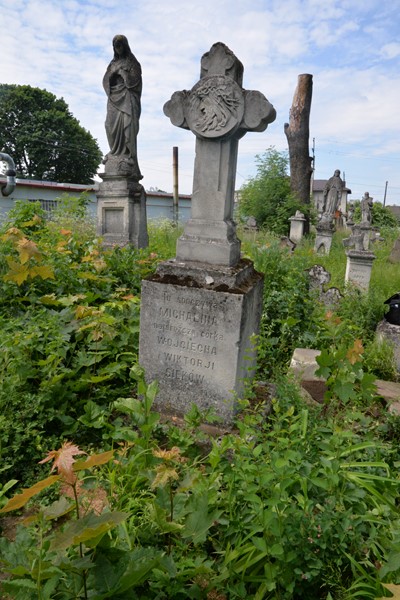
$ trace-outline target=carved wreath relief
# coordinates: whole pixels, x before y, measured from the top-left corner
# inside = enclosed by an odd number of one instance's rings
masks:
[[[244,110],[243,92],[238,84],[232,78],[221,75],[215,75],[202,78],[191,90],[187,100],[187,121],[190,129],[200,137],[218,138],[234,132],[242,121]]]

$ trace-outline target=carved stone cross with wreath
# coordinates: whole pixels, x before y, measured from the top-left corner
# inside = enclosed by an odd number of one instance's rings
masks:
[[[257,91],[250,91],[242,89],[243,65],[226,45],[218,41],[202,58],[200,79],[190,91],[186,90],[175,92],[164,106],[164,112],[175,126],[191,130],[196,137],[196,154],[194,170],[191,219],[186,224],[184,233],[178,241],[176,260],[183,262],[202,262],[214,265],[234,267],[240,259],[240,242],[236,235],[236,226],[233,220],[234,196],[238,146],[238,140],[249,131],[264,131],[276,117],[276,111],[263,94]]]

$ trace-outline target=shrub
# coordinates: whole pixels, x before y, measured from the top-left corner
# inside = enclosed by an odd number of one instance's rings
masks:
[[[288,167],[288,159],[287,154],[270,147],[263,155],[256,155],[257,175],[241,187],[238,211],[239,217],[244,220],[251,215],[255,218],[259,227],[263,227],[279,235],[287,235],[289,230],[289,218],[295,214],[296,210],[309,214],[311,209],[298,201],[292,196],[290,189],[290,181],[287,173]]]

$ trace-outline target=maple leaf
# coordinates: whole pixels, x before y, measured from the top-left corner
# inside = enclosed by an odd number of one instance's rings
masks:
[[[76,462],[74,456],[81,455],[86,453],[70,442],[65,442],[59,450],[53,450],[49,452],[46,458],[38,463],[41,464],[54,460],[51,471],[52,472],[57,469],[59,475],[61,475],[66,482],[72,484],[75,482],[76,478],[73,468],[73,464]]]
[[[163,459],[167,461],[175,461],[173,460],[180,462],[181,456],[181,449],[175,446],[170,449],[171,450],[157,449],[153,449],[152,453],[155,457]]]
[[[55,279],[54,273],[52,268],[49,266],[44,265],[40,266],[35,266],[31,268],[30,273],[30,278],[39,277],[44,280],[47,279]]]
[[[156,467],[156,476],[154,480],[151,485],[152,489],[161,486],[165,486],[166,484],[179,479],[179,476],[176,470],[170,467],[164,463],[162,463]]]
[[[10,271],[3,276],[4,281],[14,281],[17,285],[21,285],[25,281],[27,280],[30,275],[30,271],[28,267],[17,262],[13,260],[9,257],[7,257],[7,260]]]
[[[83,305],[78,305],[75,310],[75,315],[76,319],[81,319],[92,316],[97,316],[101,313],[98,311],[92,307]]]
[[[42,261],[42,255],[38,248],[36,243],[24,237],[17,242],[17,248],[20,256],[20,260],[21,264],[27,263],[30,259],[34,257],[38,261]]]
[[[352,365],[360,361],[362,355],[364,351],[364,348],[361,340],[357,338],[354,342],[353,346],[349,349],[346,355],[347,358]]]
[[[62,239],[57,243],[56,250],[59,251],[65,251],[65,247],[68,246],[68,240]]]
[[[328,310],[325,314],[324,316],[325,320],[333,324],[337,325],[341,323],[341,321],[340,317],[336,316],[334,312],[330,310]]]
[[[38,215],[35,214],[32,219],[22,223],[22,226],[25,227],[33,226],[41,223],[42,222],[42,218]]]
[[[97,259],[93,261],[93,265],[96,271],[99,273],[107,268],[108,265],[107,264],[103,259]]]
[[[14,241],[23,237],[23,232],[19,229],[15,227],[11,227],[2,235],[1,239],[4,241],[12,240]]]

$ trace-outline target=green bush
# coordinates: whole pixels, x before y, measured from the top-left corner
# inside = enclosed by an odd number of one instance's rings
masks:
[[[399,267],[391,265],[391,281],[384,276],[392,233],[376,249],[379,279],[374,273],[369,294],[344,286],[345,256],[340,234],[335,235],[330,257],[317,257],[307,239],[292,254],[281,248],[277,236],[263,231],[242,244],[246,253],[265,276],[257,378],[275,381],[272,398],[266,404],[254,390],[238,402],[242,410],[230,431],[211,439],[199,425],[209,418],[193,406],[178,428],[176,419],[167,422],[151,409],[157,390],[156,382],[146,386],[137,362],[141,278],[153,272],[157,262],[173,256],[179,230],[167,222],[150,225],[150,248],[139,251],[129,248],[103,249],[90,223],[85,230],[85,217],[68,209],[48,221],[24,204],[13,213],[0,238],[0,325],[3,333],[0,342],[0,408],[1,506],[17,478],[23,488],[47,468],[36,463],[47,454],[59,459],[63,441],[72,439],[87,451],[92,447],[106,452],[107,462],[97,458],[73,486],[74,502],[62,486],[36,498],[36,514],[20,528],[14,542],[0,537],[0,561],[7,578],[0,589],[18,600],[84,598],[197,599],[332,600],[368,599],[384,596],[383,581],[399,582],[400,537],[398,515],[399,424],[393,416],[388,419],[374,396],[373,375],[391,375],[394,367],[386,347],[374,343],[374,327],[382,317],[389,286],[397,285]],[[320,348],[320,371],[329,382],[325,405],[306,405],[294,383],[284,376],[295,346]],[[307,269],[317,262],[328,267],[344,296],[337,308],[328,310],[309,289]],[[87,498],[101,499],[101,514],[97,516]]]
[[[160,416],[151,410],[157,387],[145,385],[139,374],[139,391],[144,399],[122,398],[109,406],[112,416],[108,433],[122,444],[117,451],[90,457],[87,462],[62,461],[60,456],[82,453],[75,445],[64,445],[59,451],[51,451],[46,460],[54,459],[59,465],[59,474],[15,498],[22,507],[35,492],[59,479],[66,479],[57,500],[49,506],[40,501],[36,515],[20,528],[14,542],[0,538],[0,556],[8,578],[2,582],[4,590],[26,600],[53,597],[160,599],[166,598],[297,600],[322,600],[358,597],[353,591],[363,589],[363,600],[384,596],[383,573],[393,581],[400,576],[397,557],[399,533],[396,504],[398,487],[397,470],[385,460],[391,449],[377,438],[372,419],[363,416],[362,427],[349,428],[347,419],[352,416],[354,422],[361,419],[348,411],[329,418],[322,407],[305,408],[295,386],[283,377],[278,383],[269,418],[265,419],[265,406],[247,406],[235,424],[235,431],[213,440],[199,430],[199,414],[192,410],[179,429],[174,423],[160,423]],[[121,429],[121,411],[127,421]],[[13,501],[1,509],[12,510]],[[51,524],[62,516],[56,527]],[[96,497],[96,504],[87,501]]]
[[[384,227],[387,228],[397,228],[399,225],[398,219],[395,216],[390,210],[380,202],[374,200],[371,211],[372,217],[372,226],[380,228]],[[359,200],[353,201],[353,204],[355,209],[354,214],[354,222],[361,222],[361,205]]]
[[[125,251],[128,257],[123,265],[119,259],[123,251],[116,249],[116,259],[112,259],[112,251],[104,253],[90,224],[85,228],[79,202],[76,214],[69,203],[66,211],[50,221],[44,219],[39,205],[20,202],[10,214],[0,239],[0,268],[1,282],[0,319],[3,334],[0,341],[0,371],[3,377],[0,392],[0,410],[2,421],[0,436],[0,454],[3,466],[2,477],[7,479],[12,472],[16,478],[26,479],[28,470],[34,471],[36,460],[43,448],[53,444],[54,440],[73,434],[79,443],[82,436],[87,443],[99,441],[98,431],[86,427],[79,419],[84,414],[87,403],[92,401],[101,407],[132,388],[129,372],[130,367],[137,362],[139,322],[139,299],[140,281],[152,268],[154,261],[139,251]]]
[[[305,206],[294,198],[290,189],[290,180],[288,176],[288,158],[286,153],[278,151],[271,146],[263,155],[256,155],[257,175],[241,187],[238,211],[239,218],[244,222],[250,215],[255,218],[258,226],[280,235],[289,235],[289,218],[295,214],[296,210],[300,210],[310,216],[311,209],[309,205]]]

